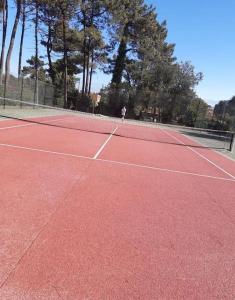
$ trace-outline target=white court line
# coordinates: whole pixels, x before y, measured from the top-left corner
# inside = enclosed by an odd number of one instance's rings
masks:
[[[223,153],[228,153],[229,151],[225,149],[218,149],[218,150],[211,148],[213,149],[210,149],[210,150],[217,154],[218,154],[223,157],[228,159],[234,162],[234,159],[231,157]],[[188,139],[194,142],[195,142],[195,141],[192,137],[185,135],[187,134],[181,134],[184,136]],[[207,149],[208,149],[210,148],[205,147],[205,145],[199,141],[196,141],[196,144],[197,143],[203,147],[203,148]],[[234,144],[235,146],[235,143]]]
[[[52,154],[63,156],[78,158],[80,158],[92,160],[92,158],[84,156],[77,155],[73,154],[60,152],[48,150],[41,149],[37,148],[33,148],[29,147],[15,145],[9,144],[0,144],[1,147],[5,147],[18,149],[31,151],[34,152],[38,152]]]
[[[207,175],[182,171],[161,168],[144,165],[135,164],[133,163],[129,163],[117,161],[102,159],[96,159],[96,161],[112,164],[116,164],[120,165],[133,167],[152,170],[155,171],[172,173],[186,175],[199,177],[218,180],[224,181],[235,182],[235,179],[226,178]],[[89,157],[85,156],[67,153],[53,151],[27,147],[8,144],[0,144],[1,147],[6,147],[16,149],[26,150],[29,151],[56,155],[61,156],[76,158],[84,159],[92,161],[94,161],[94,158]]]
[[[17,125],[5,127],[0,128],[0,130],[4,130],[9,129],[16,128],[30,126],[35,125],[37,124],[25,124],[23,125]]]
[[[224,173],[230,177],[234,180],[235,180],[235,176],[234,176],[219,166],[215,163],[211,161],[211,160],[207,158],[203,155],[194,149],[189,146],[188,146],[183,142],[179,139],[173,135],[161,128],[160,128],[164,133],[173,138],[177,141],[183,145],[184,145],[189,149],[200,157],[202,158],[211,164]]]
[[[8,129],[19,128],[28,126],[43,125],[43,124],[47,125],[47,124],[45,123],[42,122],[44,121],[41,121],[42,125],[41,123],[40,125],[40,121],[32,121],[37,123],[33,123],[21,125],[16,125],[5,127],[1,127],[0,130],[4,130]],[[65,119],[67,118],[59,118],[61,119],[45,120],[44,122],[53,122],[60,121]],[[32,122],[30,121],[31,120],[27,121],[27,119],[24,119],[26,120],[25,122]],[[39,118],[45,118],[43,117],[36,117]],[[17,120],[15,121],[19,121],[21,120]],[[50,126],[50,124],[48,124],[48,126]]]
[[[118,129],[118,125],[113,131],[108,138],[103,144],[94,156],[93,159],[97,159],[100,154],[103,150],[104,148],[110,140],[117,130]]]
[[[129,166],[141,168],[147,169],[164,172],[175,173],[179,174],[188,175],[194,176],[207,178],[221,180],[226,181],[230,181],[235,182],[235,179],[231,179],[227,178],[213,176],[201,174],[188,172],[176,170],[169,169],[156,167],[149,166],[145,165],[141,165],[132,163],[129,163],[117,161],[102,159],[97,159],[97,161],[105,162],[110,163],[116,164]]]

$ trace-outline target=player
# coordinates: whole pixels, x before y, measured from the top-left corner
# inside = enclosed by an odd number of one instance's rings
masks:
[[[121,111],[122,118],[122,122],[124,122],[124,120],[126,113],[126,107],[124,106]]]

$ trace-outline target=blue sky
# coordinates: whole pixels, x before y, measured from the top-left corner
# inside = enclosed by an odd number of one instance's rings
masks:
[[[147,1],[157,7],[158,19],[162,20],[166,19],[169,34],[168,41],[176,44],[175,50],[175,54],[179,61],[190,60],[195,67],[196,71],[201,71],[204,75],[204,79],[197,88],[197,92],[200,97],[212,104],[218,100],[231,98],[235,93],[235,19],[234,15],[235,11],[235,0],[160,0],[149,0]]]
[[[175,55],[179,61],[190,61],[194,65],[197,72],[203,72],[204,78],[197,88],[198,95],[209,103],[213,104],[222,99],[228,99],[235,95],[235,20],[234,16],[235,10],[235,0],[228,0],[224,1],[220,0],[147,0],[146,3],[156,5],[158,16],[158,21],[166,20],[168,31],[168,41],[176,44],[175,51]],[[24,55],[24,61],[34,53],[34,47],[32,31],[29,27],[26,33]],[[109,82],[110,77],[99,71],[94,77],[93,86],[93,90],[98,91],[101,87]],[[15,45],[11,67],[12,73],[16,73],[18,60],[17,54],[19,45],[20,27],[19,28]],[[8,27],[12,27],[15,11],[11,10],[9,18],[10,23]],[[10,6],[13,6],[13,0],[10,0]]]

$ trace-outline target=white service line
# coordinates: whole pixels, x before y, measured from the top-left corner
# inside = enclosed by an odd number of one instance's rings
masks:
[[[141,165],[132,163],[123,162],[110,160],[100,159],[96,159],[96,161],[101,162],[112,164],[118,164],[118,165],[134,167],[138,168],[147,169],[155,171],[172,173],[186,175],[199,177],[223,181],[234,182],[235,184],[235,179],[226,178],[207,175],[182,171],[177,170],[167,169],[149,166],[145,165]],[[0,144],[0,147],[6,147],[15,149],[19,149],[29,151],[43,153],[56,155],[61,156],[76,158],[84,159],[92,161],[94,161],[94,158],[89,157],[85,156],[72,154],[68,153],[59,152],[34,148],[27,147],[8,144]]]
[[[118,129],[118,125],[113,131],[108,138],[103,144],[94,156],[93,158],[94,160],[97,159],[100,154],[103,150],[104,148],[110,140],[117,130]]]
[[[173,135],[171,134],[167,131],[161,128],[160,128],[164,133],[173,138],[181,144],[186,146],[189,149],[200,157],[202,158],[211,164],[224,173],[230,177],[234,180],[235,180],[235,176],[234,176],[219,166],[215,163],[213,162],[209,159],[194,149],[189,146],[188,146],[183,142],[179,139]]]
[[[31,124],[17,125],[16,125],[5,127],[1,127],[0,130],[11,129],[15,128],[19,128],[23,127],[30,126],[40,125],[40,121],[33,121],[37,123],[30,123],[30,119],[28,122]],[[54,122],[63,120],[66,118],[59,118],[61,119],[46,120],[45,122]],[[48,124],[44,123],[43,122],[42,120],[41,123],[46,125]],[[50,125],[49,123],[48,126]]]

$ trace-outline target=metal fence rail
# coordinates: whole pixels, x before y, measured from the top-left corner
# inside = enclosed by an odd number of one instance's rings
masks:
[[[38,89],[36,89],[36,80],[32,79],[28,77],[23,77],[19,79],[11,75],[7,84],[6,88],[5,90],[4,83],[4,77],[2,83],[0,83],[0,97],[4,97],[5,93],[5,98],[16,99],[23,101],[40,104],[52,106],[57,105],[55,106],[60,106],[61,99],[58,97],[56,88],[50,83],[46,82],[38,81]]]

